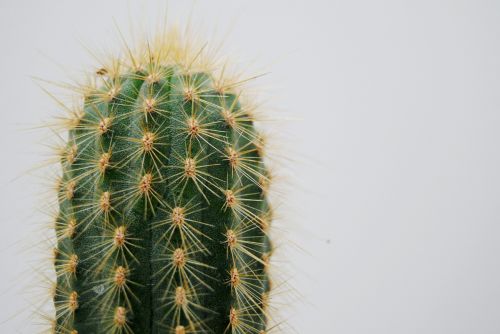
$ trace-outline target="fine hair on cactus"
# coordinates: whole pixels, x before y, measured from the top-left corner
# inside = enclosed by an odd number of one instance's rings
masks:
[[[88,77],[87,83],[71,87],[82,99],[75,108],[65,107],[70,115],[65,121],[65,143],[60,151],[61,176],[57,184],[58,210],[55,222],[56,245],[54,252],[56,279],[53,297],[55,308],[52,332],[59,334],[132,333],[138,334],[161,333],[200,333],[263,334],[275,331],[278,326],[271,323],[269,299],[271,290],[270,263],[273,248],[269,233],[273,215],[268,194],[272,177],[265,165],[264,137],[255,128],[257,102],[248,98],[245,89],[246,78],[230,78],[226,73],[225,63],[214,57],[205,45],[197,46],[187,34],[170,28],[131,47],[126,41],[122,56],[108,59]]]

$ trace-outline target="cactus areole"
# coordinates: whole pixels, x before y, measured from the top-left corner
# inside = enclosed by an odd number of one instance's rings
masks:
[[[82,87],[84,101],[70,127],[62,160],[62,177],[58,186],[59,210],[56,227],[55,265],[57,278],[54,300],[56,310],[55,333],[68,334],[127,333],[221,333],[266,333],[269,288],[268,265],[272,250],[268,234],[271,212],[266,196],[269,177],[263,163],[263,141],[254,128],[253,107],[243,104],[239,82],[223,80],[199,59],[198,50],[189,53],[189,48],[164,36],[162,43],[153,43],[96,71],[91,85]]]

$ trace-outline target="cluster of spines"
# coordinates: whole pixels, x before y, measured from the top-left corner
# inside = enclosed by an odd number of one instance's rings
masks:
[[[107,333],[247,333],[266,333],[270,284],[268,269],[272,248],[268,235],[272,212],[265,197],[271,179],[263,164],[263,142],[254,129],[251,110],[241,107],[238,94],[230,91],[231,86],[218,85],[209,74],[192,71],[177,65],[165,65],[158,60],[160,56],[155,54],[144,67],[137,66],[121,74],[116,70],[100,69],[96,75],[103,77],[102,86],[87,91],[84,107],[70,131],[68,142],[62,155],[63,175],[58,187],[60,212],[56,224],[58,243],[55,258],[57,286],[54,298],[56,309],[56,333],[100,332]]]

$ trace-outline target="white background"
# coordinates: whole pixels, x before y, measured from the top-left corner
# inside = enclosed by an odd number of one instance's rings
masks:
[[[287,209],[281,213],[291,246],[287,257],[296,299],[288,321],[297,333],[382,334],[420,333],[433,334],[500,333],[500,59],[500,1],[310,1],[169,1],[169,16],[183,22],[193,8],[193,24],[211,33],[216,25],[219,37],[230,31],[225,44],[243,64],[251,62],[272,73],[255,83],[270,96],[269,103],[285,121],[272,123],[271,130],[286,139],[276,145],[277,154],[287,157]],[[42,242],[45,217],[34,211],[44,197],[44,183],[27,171],[41,161],[41,132],[26,130],[57,114],[57,106],[38,87],[30,75],[60,81],[93,63],[81,44],[91,46],[120,46],[112,18],[123,28],[130,17],[158,22],[156,12],[163,12],[164,6],[154,2],[126,1],[0,0],[0,323],[0,333],[37,333],[26,321],[28,304],[36,304],[41,297],[24,284],[36,275],[32,248]],[[148,8],[145,15],[140,14],[140,7]]]

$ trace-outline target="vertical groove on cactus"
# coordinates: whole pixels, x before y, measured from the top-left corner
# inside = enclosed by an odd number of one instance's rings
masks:
[[[154,48],[149,46],[127,61],[115,60],[112,66],[97,71],[94,85],[82,88],[85,92],[84,104],[73,127],[69,131],[67,146],[61,160],[63,173],[59,186],[59,213],[56,226],[58,240],[55,255],[57,285],[54,301],[56,308],[56,333],[176,333],[248,333],[263,334],[267,331],[269,294],[271,287],[268,271],[272,247],[268,234],[272,213],[267,197],[270,178],[263,161],[264,142],[254,127],[252,108],[241,103],[240,82],[224,83],[205,66],[199,66],[199,52],[192,56],[177,42],[168,43],[168,39]]]

